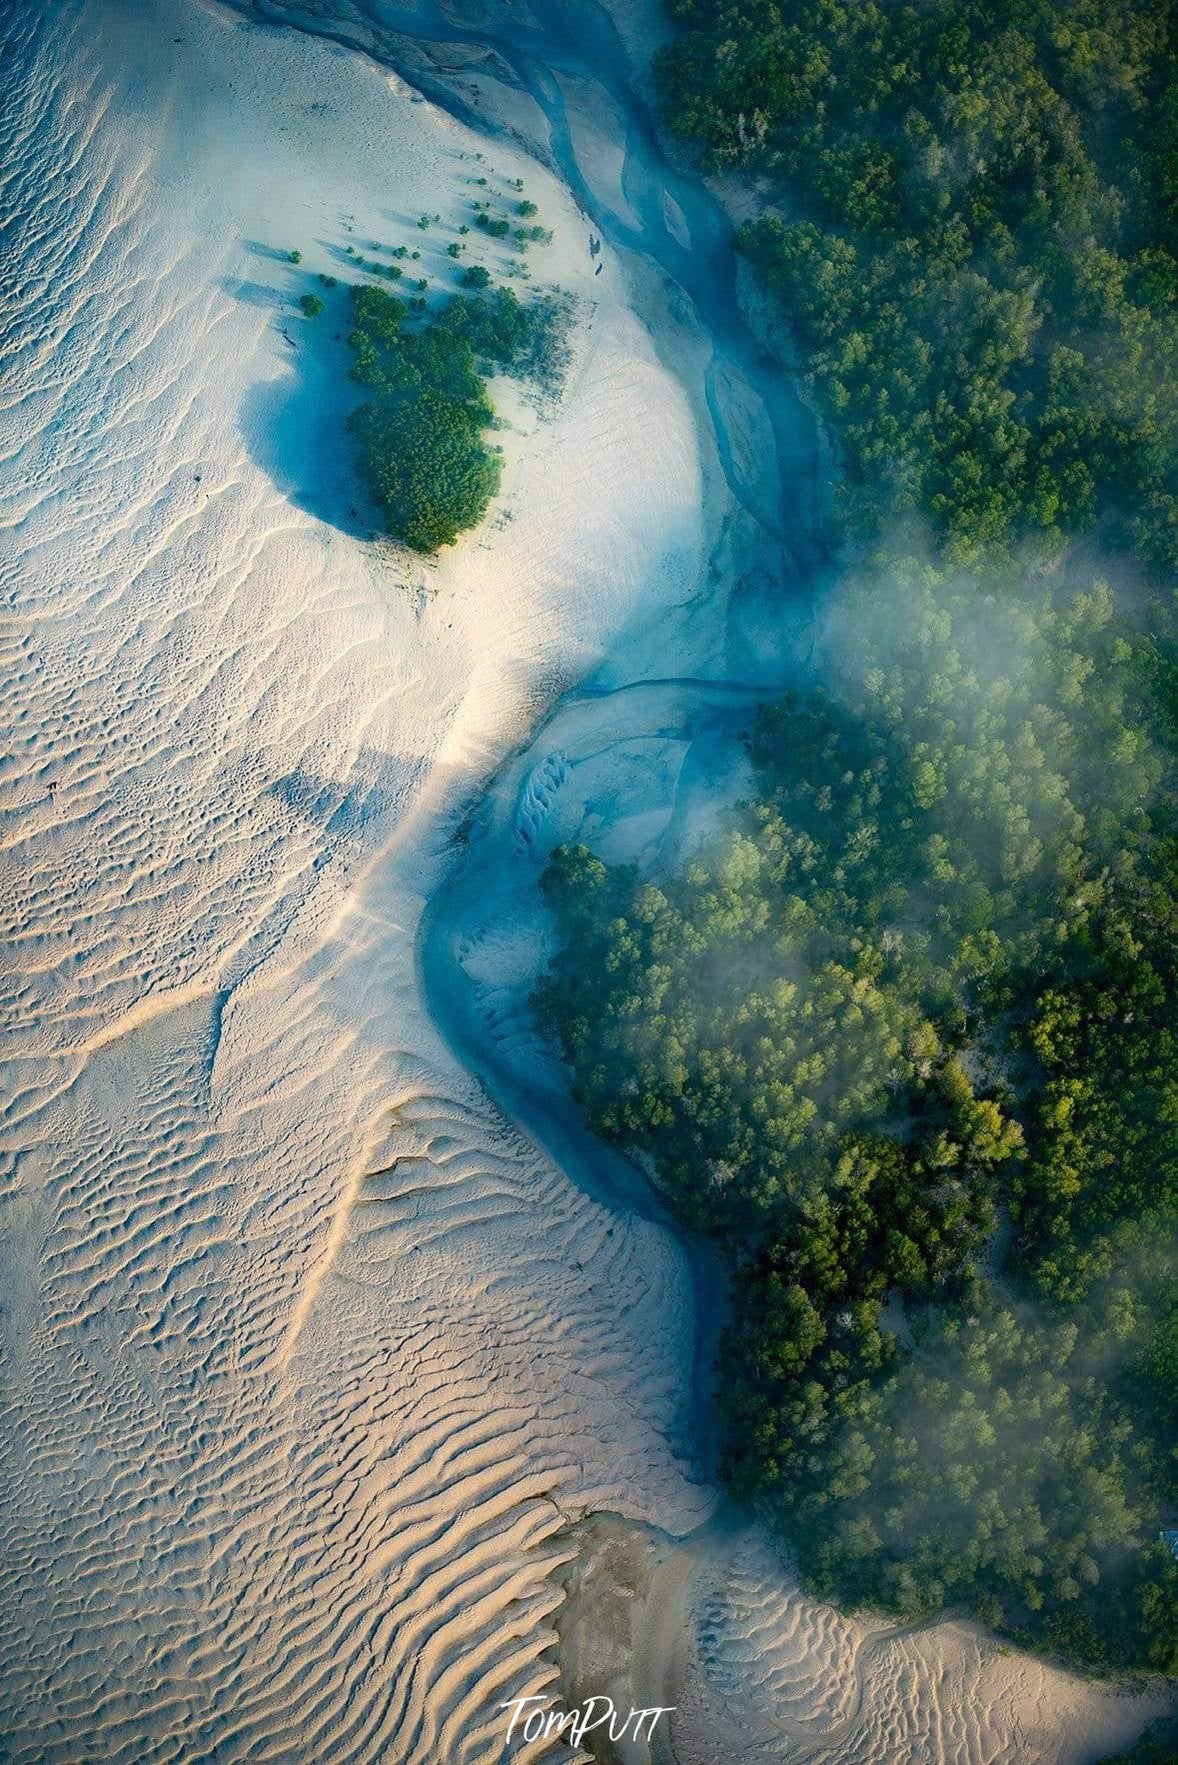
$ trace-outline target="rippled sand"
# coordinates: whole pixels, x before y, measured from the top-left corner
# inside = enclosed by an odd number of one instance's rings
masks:
[[[499,1761],[505,1698],[550,1685],[560,1566],[575,1587],[562,1628],[566,1679],[679,1704],[673,1734],[682,1765],[748,1760],[1079,1761],[1136,1732],[1148,1708],[1001,1654],[974,1630],[877,1636],[800,1596],[756,1529],[719,1522],[690,1462],[692,1288],[683,1254],[667,1232],[584,1191],[508,1127],[444,1047],[423,1002],[413,954],[423,905],[450,860],[471,797],[550,700],[628,626],[640,635],[618,663],[713,655],[725,608],[706,569],[700,486],[707,465],[684,387],[658,363],[609,253],[597,278],[585,220],[536,166],[465,132],[359,56],[178,0],[47,1],[0,11],[7,327],[0,395],[6,1057],[0,1157],[0,1754],[14,1760],[380,1760],[399,1765]],[[475,177],[521,175],[558,237],[546,271],[580,300],[569,391],[555,412],[513,403],[504,494],[488,527],[429,569],[371,543],[339,455],[341,349],[328,314],[308,328],[291,297],[369,238],[420,246],[432,271],[450,273],[437,235],[415,233],[419,212],[459,215]],[[655,750],[619,712],[613,753],[573,707],[556,746],[521,757],[509,809],[530,847],[583,826],[639,846],[656,838],[683,787],[673,702]],[[525,913],[497,920],[492,887],[462,946],[489,1044],[534,1074],[538,1057],[522,1005],[539,946]],[[572,87],[574,136],[624,202],[610,120]]]
[[[554,1535],[564,1511],[604,1502],[689,1527],[709,1506],[672,1447],[681,1392],[674,1317],[691,1303],[678,1254],[652,1230],[608,1217],[506,1131],[442,1047],[419,1004],[412,953],[419,909],[464,800],[488,765],[639,597],[676,595],[696,547],[698,468],[687,406],[623,301],[613,267],[595,279],[585,225],[549,179],[498,151],[479,172],[520,173],[560,237],[548,261],[583,302],[568,396],[544,421],[521,409],[497,521],[433,571],[408,564],[349,534],[326,315],[311,339],[289,298],[353,240],[405,238],[421,210],[459,214],[481,144],[354,55],[172,0],[4,11],[8,329],[0,394],[3,461],[4,926],[8,936],[0,1332],[0,1752],[13,1760],[483,1760],[498,1754],[500,1697],[546,1683]]]

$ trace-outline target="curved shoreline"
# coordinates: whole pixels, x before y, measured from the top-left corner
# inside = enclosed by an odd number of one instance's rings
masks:
[[[5,1305],[0,1316],[4,1567],[0,1699],[13,1760],[205,1758],[479,1765],[503,1758],[502,1698],[545,1693],[587,1661],[555,1619],[597,1514],[660,1556],[640,1624],[627,1619],[618,1691],[684,1705],[673,1734],[680,1765],[779,1765],[799,1721],[815,1744],[850,1705],[857,1627],[800,1594],[757,1528],[722,1505],[697,1470],[710,1377],[694,1248],[667,1228],[641,1168],[562,1146],[572,1178],[488,1101],[480,1068],[559,1140],[569,1115],[565,1077],[535,1037],[525,998],[545,952],[535,873],[546,846],[581,830],[609,856],[670,864],[742,781],[730,734],[810,637],[778,539],[748,512],[778,506],[772,424],[663,272],[635,252],[591,251],[587,218],[550,170],[546,119],[509,69],[471,101],[495,118],[493,148],[365,56],[288,28],[256,28],[218,0],[46,0],[2,17],[22,79],[8,82],[16,308],[5,341],[10,574],[9,934],[20,970],[4,1108]],[[345,287],[356,251],[407,233],[439,290],[457,275],[448,252],[483,175],[509,212],[522,180],[554,233],[531,273],[567,288],[579,306],[567,390],[558,407],[510,407],[502,504],[480,534],[426,567],[359,532],[338,448]],[[1004,1758],[1027,1733],[1041,1765],[1073,1765],[1124,1736],[1133,1711],[990,1653],[948,1628],[861,1658],[871,1684],[844,1765],[910,1756],[880,1735],[917,1735],[927,1757]],[[640,231],[624,185],[683,246],[687,223],[611,145],[627,128],[595,86],[563,74],[549,83],[595,197]],[[318,277],[338,289],[317,328],[293,316]],[[422,989],[430,927],[438,936],[439,1029]],[[446,1048],[447,1001],[473,1041],[466,1065]],[[624,40],[650,0],[616,0]],[[709,441],[708,370],[728,454]],[[426,211],[444,216],[428,240],[409,231]],[[471,242],[503,274],[508,248]],[[379,0],[307,0],[322,12]]]
[[[556,1063],[533,1045],[515,1056],[496,1039],[499,1013],[523,1020],[544,937],[537,884],[551,808],[579,770],[636,744],[681,750],[679,765],[668,765],[661,806],[627,804],[623,794],[606,795],[615,821],[663,819],[643,851],[655,864],[671,857],[693,812],[725,800],[729,778],[723,764],[718,792],[710,776],[750,708],[779,691],[812,662],[814,611],[832,560],[822,493],[823,447],[814,413],[784,373],[769,361],[740,310],[729,217],[701,181],[669,164],[648,107],[635,93],[627,56],[607,10],[594,0],[589,46],[514,26],[509,34],[455,24],[432,3],[411,14],[373,1],[392,40],[367,42],[304,20],[273,0],[239,0],[240,9],[320,35],[389,66],[449,115],[491,138],[503,132],[550,166],[624,265],[655,273],[687,307],[708,351],[698,386],[646,316],[655,349],[690,394],[705,457],[711,451],[723,491],[691,607],[657,611],[651,625],[620,631],[580,682],[556,698],[529,737],[501,762],[466,808],[460,848],[427,899],[414,944],[418,983],[435,1028],[495,1107],[591,1198],[610,1211],[622,1209],[672,1235],[688,1262],[694,1302],[690,1419],[685,1440],[673,1443],[710,1482],[716,1474],[711,1379],[724,1285],[716,1252],[675,1223],[639,1165],[587,1132]],[[800,1599],[785,1573],[780,1598],[786,1656],[800,1635],[805,1675],[815,1686],[832,1674],[839,1696],[820,1695],[802,1717],[780,1709],[778,1733],[808,1752],[848,1738],[882,1696],[906,1642],[931,1634],[934,1659],[961,1650],[981,1675],[994,1650],[975,1628],[930,1623],[865,1629],[829,1613],[841,1642],[832,1656],[823,1608]],[[755,1540],[723,1509],[672,1547],[675,1612],[657,1606],[651,1637],[636,1637],[621,1670],[636,1696],[669,1698],[668,1679],[682,1682],[699,1641],[685,1632],[687,1592]],[[621,197],[639,226],[611,211],[579,164],[562,78],[594,82],[620,119]],[[436,46],[476,49],[498,60],[535,106],[547,139],[493,122],[420,53]],[[488,1011],[465,958],[496,920],[531,952]],[[711,628],[703,668],[691,635],[694,626]],[[575,1647],[562,1640],[561,1661],[569,1694]],[[671,1765],[676,1751],[668,1731],[654,1752]],[[773,447],[773,470],[756,472],[766,440]],[[599,835],[611,824],[595,804]]]
[[[601,748],[618,743],[617,702],[646,703],[646,734],[656,742],[666,735],[665,705],[687,737],[686,772],[691,746],[732,739],[749,708],[780,691],[797,664],[798,630],[810,627],[819,582],[830,566],[817,424],[787,378],[760,346],[740,311],[730,218],[700,178],[670,165],[658,141],[655,119],[632,85],[629,60],[613,20],[597,1],[578,15],[561,14],[565,30],[493,30],[454,23],[432,3],[413,12],[379,3],[370,42],[270,0],[252,0],[249,16],[315,34],[385,64],[449,114],[492,139],[500,131],[438,72],[421,67],[418,50],[474,48],[502,63],[537,106],[549,139],[519,143],[548,159],[594,227],[622,259],[649,268],[688,305],[693,326],[708,346],[702,381],[693,403],[708,431],[700,440],[718,463],[727,507],[717,518],[701,573],[711,605],[692,609],[691,623],[714,622],[718,673],[670,674],[657,667],[667,644],[657,616],[643,656],[624,631],[579,683],[557,699],[528,738],[485,784],[466,822],[470,839],[426,904],[416,942],[419,980],[432,1017],[448,1046],[504,1115],[541,1147],[589,1195],[612,1209],[623,1205],[672,1234],[687,1256],[695,1295],[694,1456],[709,1479],[715,1473],[710,1370],[724,1305],[719,1255],[676,1223],[637,1163],[593,1138],[561,1085],[528,1083],[489,1043],[457,949],[494,889],[501,902],[529,891],[539,909],[537,854],[514,843],[503,812],[503,793],[539,763],[568,719],[596,725]],[[561,79],[592,81],[620,121],[621,191],[639,226],[611,211],[579,164]],[[748,575],[764,572],[775,613],[795,601],[784,644],[750,673],[740,625],[732,629],[740,582],[727,583],[727,560],[718,558],[734,519],[744,528]],[[738,460],[741,419],[772,440],[773,465],[754,474]],[[670,801],[668,819],[681,827],[684,817]],[[642,740],[642,729],[627,729],[626,740]]]
[[[482,1765],[499,1724],[495,1694],[545,1687],[563,1506],[617,1503],[689,1528],[709,1503],[671,1439],[686,1438],[682,1332],[661,1323],[691,1310],[684,1257],[652,1227],[619,1228],[497,1118],[431,1025],[415,976],[412,943],[423,900],[443,868],[450,810],[644,592],[682,595],[698,536],[699,470],[691,413],[626,301],[612,254],[599,283],[569,193],[504,141],[486,154],[501,201],[523,176],[555,232],[543,262],[584,304],[567,397],[543,422],[517,412],[500,519],[428,571],[339,527],[318,475],[334,444],[330,336],[289,316],[307,279],[339,270],[348,242],[384,239],[434,209],[455,229],[471,198],[478,140],[358,56],[188,0],[105,0],[94,12],[72,3],[7,18],[30,71],[6,96],[22,144],[10,189],[20,219],[5,429],[21,577],[7,702],[23,736],[10,761],[19,878],[8,925],[26,970],[7,1075],[4,1193],[9,1301],[3,1311],[5,1614],[0,1643],[5,1738],[16,1759],[310,1756]],[[617,1246],[631,1271],[624,1312],[600,1289]],[[668,443],[649,467],[627,414],[638,407]],[[448,285],[445,237],[432,238],[429,268]]]
[[[500,31],[453,23],[433,0],[412,11],[374,0],[370,33],[351,33],[279,0],[228,0],[235,9],[260,22],[293,28],[369,57],[398,74],[454,119],[489,137],[510,132],[519,146],[545,160],[566,185],[586,217],[619,254],[647,260],[685,296],[712,346],[706,389],[709,413],[730,492],[757,526],[789,552],[793,587],[806,592],[831,562],[831,543],[818,483],[821,450],[817,419],[790,379],[759,344],[740,307],[730,218],[700,176],[673,166],[659,143],[655,118],[634,87],[626,51],[607,7],[594,0],[578,15],[586,35],[532,32],[517,25]],[[609,208],[580,166],[560,78],[594,83],[624,124],[622,193],[641,223],[637,229]],[[488,118],[428,61],[429,48],[477,48],[506,66],[542,116],[549,139],[541,143]],[[726,362],[740,371],[756,394],[775,441],[775,508],[750,495],[733,460],[717,377]],[[682,225],[668,220],[668,199]]]

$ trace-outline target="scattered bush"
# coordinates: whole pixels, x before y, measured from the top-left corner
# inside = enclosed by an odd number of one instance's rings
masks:
[[[372,395],[350,418],[360,475],[392,534],[417,550],[431,553],[480,520],[499,483],[499,449],[487,445],[484,434],[495,422],[479,363],[551,384],[561,365],[561,343],[568,305],[554,299],[523,305],[504,288],[488,298],[458,295],[422,330],[406,330],[406,313],[424,310],[425,300],[402,301],[369,285],[353,289],[352,377]]]

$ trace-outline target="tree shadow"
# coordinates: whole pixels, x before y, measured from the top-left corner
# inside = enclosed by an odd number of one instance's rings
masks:
[[[418,224],[422,211],[410,212],[390,207],[380,210],[382,218],[390,222],[403,236],[397,242],[408,244],[413,240],[427,239],[436,226],[445,224],[445,216],[441,223],[434,223],[432,210],[429,217],[431,225],[426,229],[421,229]]]
[[[268,792],[307,822],[319,829],[328,843],[357,839],[372,823],[387,818],[404,795],[405,768],[391,756],[364,746],[356,758],[352,778],[346,783],[312,774],[300,766],[275,781]]]
[[[269,244],[254,240],[242,240],[243,248],[256,257],[272,262],[290,263],[289,252]]]
[[[365,396],[349,375],[348,341],[350,289],[344,284],[328,289],[316,276],[303,272],[285,289],[246,278],[223,277],[219,286],[243,304],[273,312],[273,327],[284,355],[274,376],[249,388],[240,410],[241,432],[250,456],[294,506],[351,537],[366,539],[381,531],[381,521],[356,475],[347,429],[348,417]],[[310,292],[323,302],[323,311],[309,318],[296,303]]]
[[[379,842],[405,811],[429,765],[425,757],[411,754],[393,755],[365,745],[359,751],[347,780],[327,778],[299,766],[271,784],[266,792],[316,832],[319,847],[311,863],[312,875],[349,849],[366,850]]]
[[[350,253],[346,247],[333,242],[323,242],[323,250],[332,263],[342,269],[355,273],[359,272],[358,257],[363,254],[361,246],[356,245]]]
[[[221,288],[243,303],[262,309],[268,308],[280,313],[289,304],[281,291],[268,284],[242,278],[222,277],[219,284]]]

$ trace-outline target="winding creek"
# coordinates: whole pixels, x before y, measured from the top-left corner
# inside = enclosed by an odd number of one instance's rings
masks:
[[[740,734],[763,702],[817,675],[833,576],[829,454],[731,239],[742,199],[695,176],[660,137],[646,79],[661,0],[39,0],[0,13],[20,78],[7,82],[14,299],[3,428],[7,460],[10,929],[17,962],[0,1186],[7,1256],[0,1333],[5,1589],[0,1671],[3,1758],[499,1765],[552,1753],[508,1744],[504,1698],[595,1700],[675,1718],[601,1765],[1082,1764],[1116,1748],[1159,1702],[1091,1690],[955,1624],[924,1637],[839,1613],[801,1588],[764,1523],[720,1498],[711,1383],[727,1288],[717,1250],[672,1218],[649,1167],[590,1136],[529,1004],[553,938],[539,883],[552,847],[575,839],[658,880],[679,866],[753,782]],[[483,180],[509,213],[526,187],[554,234],[532,273],[561,279],[578,311],[567,397],[552,417],[512,393],[504,489],[485,531],[435,567],[388,553],[359,514],[337,424],[352,402],[341,344],[354,245],[447,207],[421,258],[453,287],[447,242]],[[339,332],[294,318],[316,273],[338,287]]]
[[[789,379],[757,340],[740,307],[730,216],[700,177],[667,158],[613,18],[596,0],[543,8],[544,18],[462,21],[429,0],[412,10],[377,0],[363,0],[344,22],[257,0],[252,12],[378,56],[454,118],[493,139],[494,129],[455,76],[430,59],[430,51],[478,53],[477,68],[530,95],[542,117],[546,140],[522,143],[545,158],[571,190],[591,227],[626,261],[654,271],[689,310],[692,326],[707,343],[702,388],[692,388],[703,450],[717,461],[731,511],[743,518],[745,577],[772,584],[776,603],[756,609],[763,626],[780,612],[782,640],[757,643],[755,679],[730,569],[715,555],[701,571],[713,618],[724,631],[723,655],[706,678],[683,675],[632,678],[635,658],[630,634],[550,710],[525,748],[508,759],[469,818],[449,872],[424,913],[417,950],[423,994],[447,1043],[500,1109],[597,1201],[656,1220],[682,1242],[694,1275],[697,1317],[693,1441],[680,1444],[711,1470],[710,1365],[721,1308],[717,1263],[707,1248],[675,1225],[641,1169],[588,1134],[557,1072],[540,1058],[516,1059],[484,1007],[483,990],[465,963],[492,925],[538,912],[538,875],[556,837],[543,826],[550,806],[579,768],[608,748],[671,744],[680,756],[664,781],[664,826],[650,859],[671,857],[688,823],[728,774],[732,740],[756,703],[778,692],[792,669],[830,559],[820,439],[813,416]],[[592,94],[587,107],[619,120],[622,205],[611,204],[580,162],[566,95],[570,81]],[[771,445],[775,458],[750,472],[732,435],[732,409]],[[644,813],[658,820],[657,784],[643,767]],[[565,825],[559,837],[577,837],[581,828]]]
[[[686,1438],[673,1443],[710,1480],[715,1472],[710,1372],[724,1308],[722,1272],[712,1249],[677,1226],[639,1165],[590,1136],[568,1094],[564,1073],[537,1043],[525,1001],[543,949],[539,871],[557,840],[581,837],[609,855],[619,820],[645,831],[622,851],[655,865],[673,860],[687,834],[737,788],[735,737],[757,703],[775,695],[810,657],[814,607],[831,567],[823,451],[815,420],[790,380],[761,345],[740,308],[731,218],[702,179],[668,159],[613,18],[596,0],[543,7],[544,17],[497,21],[491,10],[469,25],[428,0],[413,10],[374,0],[350,7],[346,18],[253,0],[251,15],[304,30],[377,57],[454,118],[493,140],[498,129],[469,96],[469,74],[493,78],[533,99],[544,127],[541,139],[514,138],[549,164],[570,188],[587,221],[635,274],[654,275],[702,345],[699,383],[689,384],[702,452],[721,488],[693,603],[655,620],[643,643],[622,632],[589,675],[555,702],[523,748],[510,755],[467,816],[449,868],[423,913],[417,948],[421,992],[450,1049],[504,1114],[599,1204],[655,1221],[679,1241],[692,1274],[697,1325]],[[622,157],[615,204],[581,163],[568,101],[573,89],[582,108],[613,120]],[[501,925],[531,925],[509,984],[488,988],[478,954]],[[629,794],[612,790],[598,815],[591,785],[595,762],[617,753],[647,757],[631,764]],[[702,620],[719,634],[705,674],[684,672],[683,635]],[[726,1554],[734,1519],[723,1513],[709,1524],[700,1559]],[[732,525],[740,529],[739,574],[733,568]],[[671,360],[664,364],[684,378],[695,370]]]
[[[725,776],[724,755],[755,704],[778,691],[793,661],[789,645],[755,680],[740,677],[739,642],[725,645],[725,672],[714,678],[629,678],[634,659],[626,639],[586,679],[558,700],[526,746],[489,783],[453,866],[424,914],[418,947],[421,984],[431,1012],[453,1052],[482,1083],[494,1102],[587,1192],[606,1206],[632,1209],[674,1233],[686,1252],[695,1287],[696,1345],[693,1360],[692,1440],[679,1443],[711,1475],[714,1466],[710,1368],[723,1312],[722,1282],[714,1253],[674,1223],[642,1170],[588,1134],[558,1072],[540,1058],[514,1059],[488,1020],[480,987],[463,959],[492,925],[537,915],[539,872],[555,840],[549,806],[604,749],[672,743],[681,758],[664,788],[665,825],[649,858],[670,859],[695,811]],[[550,7],[545,29],[473,30],[452,23],[433,5],[410,14],[379,6],[382,24],[431,45],[461,43],[492,52],[536,103],[546,122],[550,158],[596,231],[621,255],[641,258],[684,296],[709,347],[702,408],[730,500],[748,519],[783,599],[809,611],[830,559],[820,492],[820,446],[813,418],[786,377],[753,336],[738,303],[731,220],[701,179],[672,165],[659,144],[653,118],[634,88],[630,65],[613,20],[602,5]],[[639,223],[637,229],[601,197],[579,162],[560,76],[595,86],[602,108],[623,118],[622,196]],[[777,457],[756,486],[740,471],[722,388],[736,383],[757,411]],[[425,80],[418,65],[411,77],[432,99],[475,128],[487,123],[445,83]],[[734,586],[718,562],[705,574],[711,595],[724,605]],[[657,789],[642,766],[638,810],[658,819]],[[583,818],[559,834],[601,844]]]
[[[794,591],[808,593],[829,562],[829,544],[820,485],[820,446],[814,418],[794,387],[755,338],[738,303],[732,221],[700,177],[671,163],[661,148],[651,110],[636,89],[634,72],[613,18],[599,0],[576,0],[546,7],[544,20],[460,23],[431,0],[409,9],[379,0],[361,0],[347,12],[363,24],[353,31],[318,7],[314,14],[270,0],[253,0],[250,12],[377,55],[444,110],[477,132],[490,133],[487,117],[461,92],[461,82],[416,56],[409,66],[401,46],[483,51],[482,73],[499,70],[535,101],[548,133],[541,150],[573,194],[592,226],[617,252],[649,262],[685,296],[712,348],[704,382],[714,442],[732,497],[773,541]],[[572,80],[595,87],[601,115],[621,118],[622,194],[637,227],[598,192],[579,161],[562,81]],[[772,434],[776,456],[775,495],[756,496],[735,462],[719,387],[729,374],[749,393]]]

